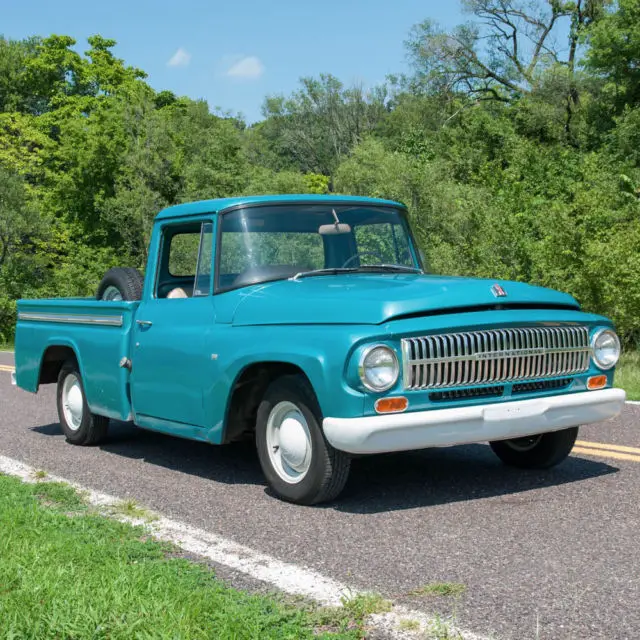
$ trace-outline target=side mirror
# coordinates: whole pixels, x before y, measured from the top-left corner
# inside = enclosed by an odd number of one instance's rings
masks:
[[[321,235],[339,235],[348,234],[352,232],[350,225],[345,223],[336,223],[332,224],[327,224],[319,226],[318,233]]]

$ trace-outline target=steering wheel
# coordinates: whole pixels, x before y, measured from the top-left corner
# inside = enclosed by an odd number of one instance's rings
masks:
[[[373,256],[379,260],[381,264],[385,262],[384,258],[379,254],[373,251],[365,251],[359,254],[355,254],[348,258],[343,264],[341,268],[345,268],[349,266],[353,262],[358,259],[361,259],[361,257],[366,255]]]

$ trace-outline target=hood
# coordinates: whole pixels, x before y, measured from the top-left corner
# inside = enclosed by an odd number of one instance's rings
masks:
[[[570,295],[518,282],[413,274],[382,274],[360,273],[306,277],[296,281],[286,280],[258,285],[251,290],[243,289],[244,294],[233,315],[233,325],[296,324],[381,324],[393,318],[440,313],[450,310],[463,311],[480,307],[519,306],[579,309],[579,305]],[[496,297],[490,288],[497,283],[506,291],[506,297]]]

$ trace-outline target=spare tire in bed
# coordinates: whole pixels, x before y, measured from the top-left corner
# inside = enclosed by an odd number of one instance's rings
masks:
[[[143,282],[143,277],[137,269],[129,267],[115,267],[110,269],[103,278],[98,288],[96,299],[108,301],[120,301],[118,300],[131,301],[140,300],[142,296]]]

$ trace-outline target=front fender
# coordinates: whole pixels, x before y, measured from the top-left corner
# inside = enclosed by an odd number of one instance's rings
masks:
[[[364,394],[347,385],[344,375],[345,360],[360,337],[352,328],[339,326],[312,326],[228,327],[220,328],[220,333],[225,336],[219,343],[225,346],[219,350],[217,361],[218,373],[204,395],[205,411],[211,418],[208,439],[215,443],[221,443],[232,390],[242,373],[251,365],[270,362],[290,364],[302,370],[309,380],[315,393],[323,415],[344,416],[362,415],[364,404]]]

